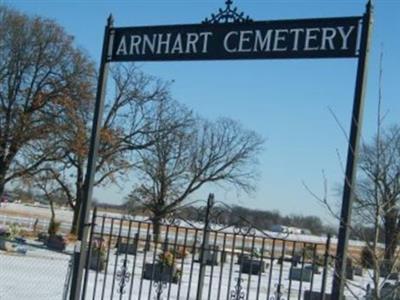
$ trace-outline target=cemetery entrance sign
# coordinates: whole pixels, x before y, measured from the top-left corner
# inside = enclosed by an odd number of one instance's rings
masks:
[[[356,57],[358,53],[357,39],[359,32],[361,17],[347,18],[315,19],[280,21],[214,24],[163,26],[117,28],[113,29],[111,43],[112,51],[110,61],[152,61],[183,60],[210,60],[243,59],[301,58],[309,58]]]
[[[291,20],[267,21],[256,22],[240,13],[232,5],[232,0],[226,0],[226,8],[211,16],[200,24],[134,27],[114,27],[111,16],[105,29],[100,67],[86,177],[84,200],[81,205],[77,244],[75,250],[70,299],[81,299],[82,276],[87,253],[88,225],[90,206],[92,196],[95,168],[109,63],[129,61],[173,61],[206,60],[265,59],[343,58],[357,58],[358,62],[346,168],[334,277],[331,299],[342,299],[344,286],[346,266],[346,253],[354,188],[359,140],[362,118],[366,77],[366,67],[371,27],[372,5],[368,2],[366,11],[363,16],[355,17]]]

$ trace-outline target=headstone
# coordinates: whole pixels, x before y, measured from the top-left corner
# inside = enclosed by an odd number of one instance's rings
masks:
[[[143,274],[143,278],[148,280],[152,280],[156,282],[160,281],[169,283],[169,282],[173,283],[177,283],[179,279],[177,276],[177,272],[176,267],[172,267],[168,266],[158,263],[154,264],[150,263],[146,263],[144,267]]]
[[[151,243],[152,237],[149,233],[146,237],[144,248],[144,251],[150,251],[151,249]],[[168,239],[165,240],[168,242]],[[167,246],[168,248],[168,243]]]
[[[289,276],[289,280],[300,281],[307,282],[311,282],[312,275],[312,271],[309,269],[300,268],[292,267],[290,270]]]
[[[239,254],[238,253],[238,257],[237,264],[243,264],[241,263],[247,260],[250,259],[250,255],[246,254],[241,254],[243,253]]]
[[[2,250],[8,252],[16,252],[16,248],[18,246],[14,243],[12,243],[3,239],[0,239],[0,250]]]
[[[391,273],[387,276],[388,281],[389,280],[394,280],[398,281],[399,279],[399,273],[395,272]]]
[[[38,241],[45,243],[47,240],[49,236],[48,237],[48,233],[44,232],[39,232],[37,236]]]
[[[393,261],[385,259],[386,260],[382,260],[379,267],[380,267],[380,276],[385,278],[389,276],[390,274],[395,272],[397,269],[394,265]]]
[[[294,267],[298,267],[296,266],[301,262],[302,256],[300,255],[294,255],[292,259],[292,264]]]
[[[317,291],[313,291],[305,290],[304,293],[304,300],[320,300],[322,295],[322,293]],[[329,294],[325,293],[325,300],[331,300],[331,294]],[[342,298],[345,299],[345,298],[346,297]]]
[[[354,274],[357,276],[362,276],[364,275],[364,271],[362,267],[361,266],[357,266],[355,267],[354,268]]]
[[[162,245],[162,250],[164,253],[168,251],[169,245],[169,239],[167,238],[165,238]]]
[[[319,266],[315,264],[313,265],[308,265],[304,266],[304,269],[308,269],[312,271],[315,274],[321,274],[321,270]]]
[[[228,259],[228,255],[227,251],[222,251],[221,254],[221,262],[222,264],[226,263]]]
[[[267,267],[265,262],[260,260],[249,260],[251,259],[244,261],[240,266],[240,272],[242,273],[255,275],[259,275],[264,272],[265,272],[266,267]]]
[[[354,280],[354,270],[353,263],[351,258],[347,258],[346,265],[346,279],[350,280]]]
[[[219,256],[218,247],[214,247],[216,248],[212,250],[205,250],[204,254],[205,256],[205,263],[206,265],[215,266],[219,264]]]
[[[6,226],[0,225],[0,237],[2,236],[7,237],[9,234],[7,229]]]
[[[26,245],[19,245],[16,247],[16,251],[17,253],[25,255],[26,254],[28,249]]]
[[[46,244],[47,248],[51,250],[60,251],[64,251],[66,246],[66,242],[62,236],[56,235],[58,236],[51,236],[47,239]]]
[[[137,253],[137,243],[135,243],[135,239],[133,242],[132,240],[129,244],[126,242],[120,242],[118,243],[117,254],[127,254],[136,255]]]
[[[400,286],[397,282],[397,284],[393,284],[389,282],[385,282],[383,286],[380,291],[380,299],[385,300],[400,300]]]
[[[105,257],[97,250],[92,249],[92,251],[89,264],[89,269],[100,272],[101,271],[103,271],[105,267]]]

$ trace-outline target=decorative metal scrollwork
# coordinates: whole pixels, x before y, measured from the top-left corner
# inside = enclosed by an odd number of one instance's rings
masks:
[[[123,259],[121,268],[116,274],[117,278],[119,281],[119,286],[118,293],[122,295],[123,293],[124,295],[126,291],[125,290],[126,285],[130,278],[131,274],[132,273],[128,272],[128,265],[129,261],[127,259]]]
[[[154,282],[153,285],[155,292],[155,294],[153,298],[155,300],[162,300],[165,298],[162,295],[164,291],[167,287],[167,283],[162,281],[157,281],[159,282]]]
[[[179,226],[181,221],[176,215],[175,213],[172,213],[168,215],[163,219],[163,224],[173,226]]]
[[[256,230],[250,223],[244,222],[243,221],[234,225],[234,231],[236,234],[240,234],[246,236],[250,235],[254,235],[256,234]]]
[[[207,18],[202,22],[205,24],[226,23],[249,23],[254,21],[248,16],[245,16],[243,12],[238,12],[238,11],[237,7],[232,8],[233,1],[232,0],[228,0],[224,3],[226,4],[226,8],[224,10],[220,8],[217,14],[211,14],[211,19]]]
[[[244,290],[241,284],[243,281],[243,279],[239,277],[240,278],[237,278],[236,286],[231,291],[230,296],[230,300],[244,300],[246,295]]]

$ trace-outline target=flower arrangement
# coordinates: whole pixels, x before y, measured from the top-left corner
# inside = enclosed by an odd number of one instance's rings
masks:
[[[172,250],[172,252],[175,258],[178,259],[182,259],[186,258],[189,254],[189,252],[184,248],[186,247],[179,247],[179,248]]]
[[[173,266],[175,262],[175,258],[173,253],[170,251],[165,251],[167,252],[160,253],[158,257],[159,262],[164,265],[170,267],[172,267]]]
[[[166,276],[172,276],[172,282],[176,283],[177,282],[178,282],[182,275],[182,271],[178,268],[176,267],[175,260],[176,256],[174,255],[174,251],[166,251],[164,252],[159,254],[158,259],[158,263],[162,265],[160,266],[167,267],[161,272],[166,272],[164,273],[168,275]]]

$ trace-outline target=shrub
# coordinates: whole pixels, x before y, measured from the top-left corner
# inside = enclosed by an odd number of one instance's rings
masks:
[[[21,231],[21,229],[19,225],[15,223],[14,223],[10,225],[8,229],[9,237],[11,239],[15,239],[15,237],[19,236]]]
[[[53,236],[57,235],[58,232],[60,228],[61,222],[55,221],[57,220],[52,219],[49,224],[48,231],[49,236]]]
[[[369,247],[365,246],[364,246],[361,253],[361,264],[363,268],[373,268],[374,264],[374,255],[372,251]]]

